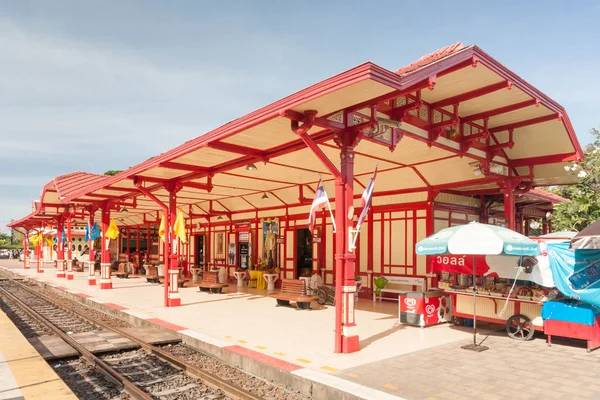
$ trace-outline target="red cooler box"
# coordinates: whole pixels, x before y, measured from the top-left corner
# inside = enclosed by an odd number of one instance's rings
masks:
[[[426,292],[411,292],[401,293],[399,297],[399,322],[405,324],[419,326],[423,327],[449,321],[451,317],[451,298],[441,291],[437,290],[431,290]]]

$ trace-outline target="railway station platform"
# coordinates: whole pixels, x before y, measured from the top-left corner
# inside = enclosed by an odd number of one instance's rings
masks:
[[[472,398],[498,399],[507,398],[520,398],[516,393],[524,393],[523,379],[528,380],[527,393],[556,398],[557,393],[564,397],[585,399],[600,395],[600,371],[596,373],[600,352],[587,353],[578,343],[558,342],[547,348],[543,335],[530,342],[515,342],[506,337],[502,326],[478,324],[481,339],[485,339],[491,350],[481,353],[467,352],[459,347],[472,341],[472,329],[446,324],[421,328],[398,324],[398,304],[394,302],[376,302],[362,298],[357,304],[356,318],[360,329],[361,351],[349,354],[333,354],[333,331],[334,309],[313,304],[314,311],[298,311],[285,307],[275,307],[275,300],[266,296],[266,291],[244,288],[239,291],[234,283],[222,294],[199,293],[195,287],[181,289],[182,306],[170,308],[163,307],[164,286],[148,283],[142,278],[124,279],[113,278],[113,290],[102,290],[97,286],[88,286],[86,273],[76,273],[74,280],[58,279],[53,268],[39,275],[35,270],[22,270],[22,264],[0,262],[0,266],[53,287],[69,297],[121,316],[140,326],[149,324],[177,332],[184,342],[214,355],[255,375],[278,382],[305,393],[305,385],[311,385],[314,398],[381,399],[415,399],[430,400]],[[575,370],[585,381],[585,391],[569,375]],[[554,379],[562,383],[551,390],[548,385]],[[551,360],[542,364],[534,360]],[[555,368],[557,364],[569,368]],[[467,388],[467,380],[473,383]],[[342,391],[348,396],[340,397]]]
[[[64,400],[77,398],[35,349],[6,315],[0,310],[0,399],[49,399]]]

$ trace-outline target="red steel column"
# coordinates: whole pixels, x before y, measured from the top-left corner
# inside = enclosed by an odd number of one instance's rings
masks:
[[[341,160],[340,169],[341,177],[336,179],[336,199],[335,203],[336,233],[336,274],[336,332],[335,351],[339,353],[351,353],[359,350],[359,343],[358,328],[355,322],[354,306],[356,287],[354,279],[355,275],[355,254],[351,252],[349,246],[350,234],[349,230],[353,228],[352,219],[348,212],[354,201],[353,191],[354,173],[354,143],[350,144],[350,135],[345,131],[341,137],[340,156]]]
[[[504,194],[504,216],[507,221],[507,225],[508,229],[515,230],[516,228],[516,224],[515,199],[514,190],[519,182],[514,179],[507,179],[506,181],[502,182],[500,186],[503,190]]]
[[[165,253],[170,263],[164,265],[168,267],[168,279],[165,279],[165,284],[168,285],[167,302],[167,307],[181,306],[181,301],[178,289],[178,269],[177,238],[174,233],[174,226],[177,214],[177,199],[175,190],[169,190],[168,218],[166,218],[165,225],[168,230],[168,235],[165,233],[167,239],[170,239],[169,246],[166,250],[169,249],[171,251]]]
[[[39,273],[43,273],[44,271],[43,258],[43,243],[45,239],[44,240],[43,234],[44,228],[42,225],[40,232],[42,232],[42,238],[38,241],[37,250],[37,272]]]
[[[57,242],[57,278],[65,278],[64,257],[63,233],[64,229],[64,221],[62,217],[58,221],[57,228],[57,232],[56,236]]]
[[[126,250],[127,258],[126,262],[128,263],[131,261],[130,246],[130,242],[131,236],[130,227],[128,227],[126,228],[127,232],[126,241],[127,239]]]
[[[72,268],[72,223],[71,218],[68,218],[67,221],[67,269],[66,276],[68,280],[73,280],[74,276]]]
[[[140,225],[137,225],[136,228],[136,248],[138,263],[138,267],[142,267],[144,264],[144,260],[141,259],[140,242]]]
[[[27,228],[24,232],[23,248],[24,262],[24,269],[30,269],[29,248],[29,231]]]
[[[101,225],[101,236],[102,240],[101,257],[101,268],[100,289],[112,289],[111,273],[110,266],[111,266],[110,259],[110,253],[109,248],[110,242],[110,238],[106,237],[106,231],[108,230],[110,222],[110,210],[108,205],[103,205],[102,210]]]
[[[89,250],[88,255],[89,253],[89,263],[88,261],[89,268],[88,281],[88,285],[96,285],[95,268],[95,257],[94,244],[94,240],[90,238],[88,242]],[[94,213],[95,213],[94,209],[90,208],[89,225],[90,235],[91,237],[91,230],[94,225]]]

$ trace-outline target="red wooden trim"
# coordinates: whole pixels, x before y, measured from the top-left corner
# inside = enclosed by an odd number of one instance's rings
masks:
[[[562,120],[562,114],[551,114],[549,115],[543,116],[513,123],[495,127],[489,129],[489,133],[494,133],[511,130],[537,124],[554,120]]]
[[[566,162],[573,161],[579,161],[580,159],[576,153],[564,153],[562,154],[551,155],[545,156],[535,157],[516,159],[510,161],[510,165],[514,167],[531,166],[546,164]]]
[[[444,99],[430,104],[430,107],[433,109],[440,108],[456,104],[470,100],[504,89],[510,89],[510,84],[506,81],[503,81],[496,83],[467,92]]]
[[[206,143],[207,147],[222,151],[240,154],[244,155],[248,155],[257,158],[262,158],[266,156],[265,151],[244,146],[216,141]]]
[[[481,120],[506,113],[529,107],[534,105],[539,106],[539,100],[535,99],[532,99],[521,102],[505,106],[482,112],[462,117],[461,120],[463,122],[469,122],[479,120]]]

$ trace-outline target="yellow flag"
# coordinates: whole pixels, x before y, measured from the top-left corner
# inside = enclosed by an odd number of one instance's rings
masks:
[[[175,235],[180,239],[182,243],[186,243],[187,239],[185,229],[185,223],[183,213],[181,209],[178,209],[178,210],[175,222],[173,227]]]
[[[111,239],[115,239],[117,238],[119,234],[119,230],[114,220],[111,220],[110,224],[108,228],[105,233],[105,236]]]
[[[158,233],[161,239],[164,241],[165,229],[165,222],[164,213],[161,218],[161,221],[159,227]]]
[[[53,242],[53,238],[50,236],[49,236],[45,238],[47,243],[49,247],[52,247],[54,243]]]
[[[35,235],[30,238],[30,242],[35,246],[39,245],[38,244],[42,239],[42,233],[38,233],[40,234]]]

